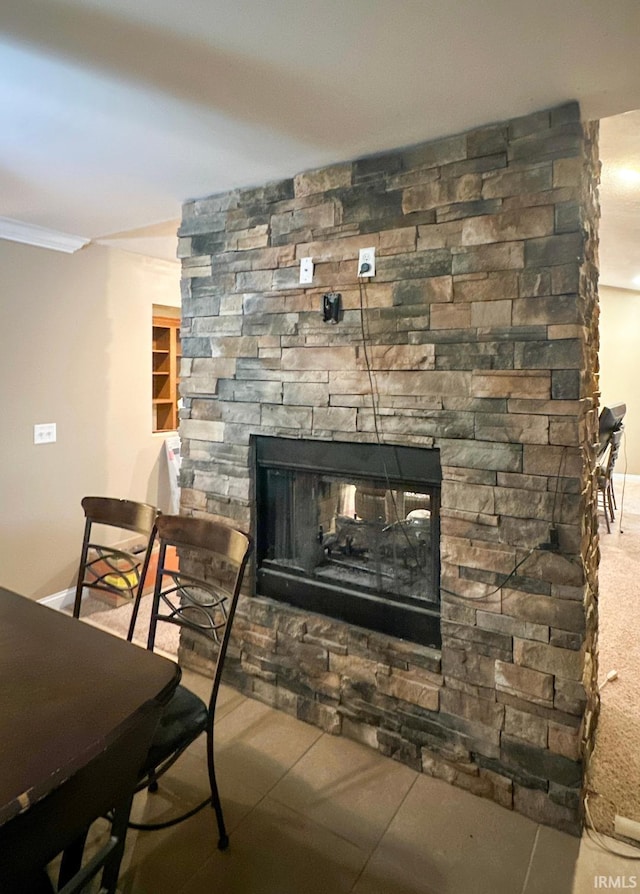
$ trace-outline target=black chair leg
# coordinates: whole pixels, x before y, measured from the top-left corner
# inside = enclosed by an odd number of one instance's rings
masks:
[[[612,495],[610,485],[607,489],[607,499],[609,508],[609,512],[612,523],[615,520],[614,507]]]
[[[602,486],[598,486],[598,498],[602,500],[602,508],[605,519],[608,534],[611,533],[608,505],[607,492],[606,487]]]
[[[107,860],[103,872],[101,882],[101,890],[109,894],[115,894],[121,862],[124,851],[127,831],[133,798],[132,794],[126,802],[114,809],[111,832],[112,838],[117,839],[117,844]]]
[[[211,792],[211,805],[215,812],[219,832],[218,849],[222,851],[227,850],[229,843],[229,838],[226,830],[221,802],[218,789],[213,760],[209,760],[209,776]]]
[[[219,850],[223,851],[227,849],[229,845],[229,838],[226,829],[220,801],[218,793],[216,788],[216,792],[212,794],[212,806],[215,812],[217,821],[219,834],[218,845],[217,844]]]
[[[60,865],[58,880],[58,886],[60,890],[73,878],[80,869],[86,841],[88,833],[88,828],[71,845],[67,847],[63,853]]]

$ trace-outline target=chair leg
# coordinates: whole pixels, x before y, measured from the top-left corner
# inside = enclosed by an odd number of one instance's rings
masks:
[[[65,849],[61,861],[58,878],[58,888],[63,888],[80,869],[88,831],[88,827],[72,844]]]
[[[140,580],[138,589],[134,598],[133,605],[132,614],[127,635],[127,640],[132,643],[135,630],[140,604],[143,594],[144,578],[141,578]]]
[[[136,792],[140,791],[146,788],[147,791],[151,793],[156,793],[159,787],[158,778],[154,770],[150,770],[146,775],[146,779],[136,787]]]
[[[219,832],[218,849],[222,851],[227,850],[229,843],[229,838],[225,826],[223,812],[216,779],[213,752],[213,742],[209,740],[208,755],[208,767],[211,792],[211,805],[215,812]]]
[[[84,565],[81,563],[78,579],[76,586],[72,616],[76,619],[80,617],[81,604],[84,585]]]
[[[114,809],[111,835],[117,839],[117,844],[105,864],[101,881],[101,890],[109,894],[115,894],[117,885],[120,866],[124,852],[126,836],[133,798],[132,794],[124,803]]]
[[[214,783],[212,787],[212,806],[215,811],[219,834],[218,845],[218,849],[222,851],[226,850],[229,845],[229,840],[224,821],[223,813],[218,790],[217,785],[214,778]]]
[[[608,504],[610,517],[612,522],[613,522],[615,518],[614,511],[614,507],[610,484],[607,487],[606,497]]]
[[[88,552],[89,537],[91,528],[91,523],[89,519],[85,519],[85,523],[77,581],[74,601],[73,614],[73,618],[79,618],[85,574],[85,565],[87,560]]]
[[[602,498],[603,511],[605,519],[608,534],[611,533],[610,523],[608,511],[606,491],[604,488],[599,488],[599,493]]]
[[[64,852],[59,875],[59,884],[57,891],[61,894],[78,894],[87,890],[90,883],[102,868],[102,877],[100,887],[100,894],[116,894],[118,877],[125,846],[125,841],[133,796],[128,796],[125,801],[108,814],[111,821],[111,835],[94,856],[82,867],[82,858],[87,832],[78,837]],[[29,892],[36,894],[36,889],[29,887]]]
[[[616,510],[618,509],[616,500],[615,495],[614,487],[612,478],[609,483],[611,496],[613,503],[613,505]]]

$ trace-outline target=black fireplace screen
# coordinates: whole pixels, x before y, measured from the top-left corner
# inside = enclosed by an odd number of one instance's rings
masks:
[[[440,472],[438,451],[364,444],[256,438],[257,478],[257,592],[368,628],[435,646],[439,645],[439,532]]]

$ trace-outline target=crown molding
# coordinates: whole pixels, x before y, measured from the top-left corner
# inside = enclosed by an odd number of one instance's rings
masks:
[[[0,217],[0,239],[2,239],[67,253],[74,253],[89,243],[91,239],[57,231],[7,218]]]

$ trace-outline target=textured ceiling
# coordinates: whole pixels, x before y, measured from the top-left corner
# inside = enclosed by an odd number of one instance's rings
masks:
[[[585,118],[601,118],[640,108],[640,66],[637,45],[640,23],[639,0],[621,0],[605,5],[599,0],[455,0],[219,0],[3,0],[0,17],[0,218],[163,256],[175,257],[173,233],[183,200],[266,181],[339,160],[430,139],[577,99]],[[630,277],[640,274],[640,256],[623,248],[625,216],[637,218],[637,208],[618,213],[620,197],[603,193],[603,271],[614,281],[621,261],[629,268],[615,284],[630,286]],[[604,127],[605,169],[616,161],[616,135],[623,131],[630,164],[640,171],[637,116],[629,116],[624,125]],[[616,235],[607,236],[608,215],[617,216]]]

